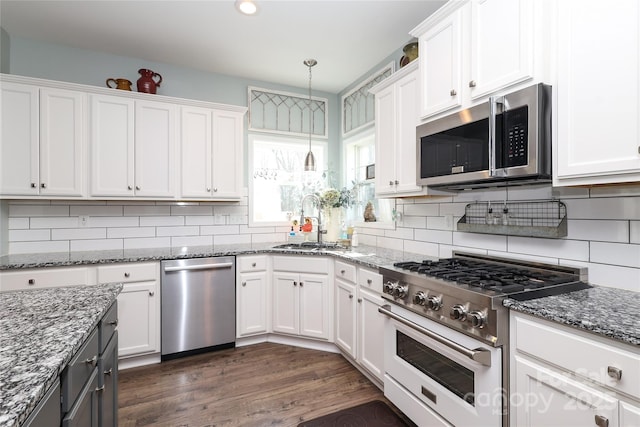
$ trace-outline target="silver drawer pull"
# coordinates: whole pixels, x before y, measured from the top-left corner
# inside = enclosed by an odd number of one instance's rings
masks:
[[[108,322],[109,325],[116,326],[118,325],[118,321],[116,318],[116,320]]]
[[[92,356],[94,357],[84,360],[84,363],[88,364],[95,365],[95,364],[97,360],[97,355]]]
[[[605,417],[599,415],[595,415],[595,422],[596,426],[601,427],[608,427],[609,425],[609,420]]]
[[[610,366],[608,366],[607,369],[607,374],[612,378],[619,381],[621,378],[622,374],[622,370],[618,368]]]
[[[104,391],[105,387],[104,385],[95,389],[96,392],[100,392]]]
[[[109,377],[112,373],[113,369],[112,368],[107,371],[104,371],[103,374],[105,375],[109,375]]]
[[[182,266],[168,266],[164,267],[164,272],[188,271],[192,271],[214,269],[231,268],[234,264],[231,262],[221,262],[223,263],[203,264],[192,265]]]

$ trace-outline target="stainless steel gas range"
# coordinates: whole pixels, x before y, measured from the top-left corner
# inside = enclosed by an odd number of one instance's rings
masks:
[[[507,426],[509,393],[508,358],[508,310],[501,304],[505,298],[530,299],[588,288],[586,269],[538,263],[459,252],[454,252],[453,257],[434,261],[401,262],[390,266],[380,267],[379,271],[383,278],[383,296],[389,303],[378,310],[388,318],[385,328],[385,395],[419,425],[468,426]]]

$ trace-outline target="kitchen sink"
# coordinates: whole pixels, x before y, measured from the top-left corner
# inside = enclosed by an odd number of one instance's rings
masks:
[[[298,250],[311,251],[330,250],[334,250],[343,251],[348,249],[344,246],[334,242],[302,242],[300,243],[287,243],[273,246],[274,249],[283,249]]]

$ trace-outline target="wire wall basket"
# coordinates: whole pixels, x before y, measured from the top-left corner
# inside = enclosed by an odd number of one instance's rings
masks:
[[[559,201],[550,200],[548,201],[534,201],[502,202],[498,201],[478,202],[468,204],[465,209],[465,214],[457,223],[457,230],[478,233],[550,238],[558,238],[567,236],[567,216],[565,204]]]

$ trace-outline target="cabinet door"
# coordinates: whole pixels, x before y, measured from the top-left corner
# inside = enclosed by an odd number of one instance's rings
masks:
[[[336,300],[335,309],[336,327],[335,344],[352,357],[356,359],[356,326],[357,322],[356,313],[356,287],[340,279],[336,279]]]
[[[40,194],[50,196],[83,196],[85,192],[85,148],[86,94],[70,90],[41,88],[40,93]]]
[[[533,23],[534,17],[533,0],[477,0],[471,2],[471,33],[469,38],[470,44],[470,79],[467,83],[471,91],[471,100],[484,97],[501,88],[532,78],[533,74]]]
[[[330,339],[330,330],[329,289],[328,280],[326,275],[311,274],[301,274],[299,283],[300,303],[300,327],[299,331],[300,335],[313,338]]]
[[[90,196],[114,196],[118,197],[134,195],[134,101],[126,98],[102,95],[90,95],[91,129],[90,133],[91,173]]]
[[[157,289],[157,281],[143,281],[145,282],[124,283],[122,292],[118,295],[118,323],[119,339],[118,352],[120,357],[159,352],[158,330],[159,320]]]
[[[37,87],[7,82],[1,82],[0,141],[0,195],[37,195],[39,187],[39,92]]]
[[[419,90],[418,77],[418,72],[415,71],[399,80],[395,86],[396,94],[396,144],[395,148],[396,164],[395,169],[396,173],[396,177],[394,182],[396,185],[395,189],[397,193],[408,193],[420,191],[421,187],[416,184],[417,179],[416,172],[417,168],[416,159],[416,128],[418,113],[418,94]]]
[[[167,103],[148,101],[136,101],[135,106],[135,192],[136,196],[149,197],[175,197],[175,183],[176,135],[175,124],[176,120],[175,105]]]
[[[118,333],[116,330],[114,334],[99,362],[99,385],[101,392],[98,411],[99,415],[99,421],[98,425],[101,427],[113,427],[117,425],[118,399],[117,400],[118,358],[118,354],[117,350],[118,344]]]
[[[358,351],[358,362],[373,375],[382,381],[384,378],[384,338],[381,332],[384,328],[384,316],[378,312],[378,308],[384,303],[382,297],[375,293],[367,291],[363,289],[359,289],[358,306],[358,322],[359,328]]]
[[[268,332],[268,324],[267,309],[269,302],[267,282],[267,273],[263,271],[264,272],[244,273],[239,276],[237,291],[237,333],[238,337]]]
[[[640,128],[637,121],[640,116],[640,4],[634,0],[617,0],[604,3],[591,0],[578,3],[557,1],[558,14],[557,83],[553,88],[557,96],[557,119],[554,125],[557,129],[557,149],[554,185],[584,185],[636,181],[640,180]]]
[[[640,406],[633,405],[623,401],[619,401],[619,425],[622,427],[635,427],[640,426]]]
[[[601,418],[608,420],[608,425],[613,426],[618,425],[618,401],[609,394],[598,391],[571,379],[565,374],[554,371],[519,356],[515,356],[515,374],[516,389],[512,393],[511,405],[516,419],[515,425],[522,426],[562,426],[566,427],[595,425],[594,420]]]
[[[238,199],[241,195],[243,184],[243,167],[244,163],[243,154],[243,114],[224,111],[213,111],[213,146],[212,155],[213,167],[212,174],[213,178],[212,197],[219,199]]]
[[[462,39],[462,10],[458,9],[419,38],[420,53],[419,57],[422,88],[421,92],[420,115],[424,118],[461,105],[462,101],[461,79]]]
[[[396,123],[394,86],[392,85],[376,94],[375,99],[376,159],[376,167],[375,190],[377,195],[393,194],[395,191],[395,178],[396,174],[395,167],[395,131]]]
[[[211,198],[212,182],[211,170],[212,162],[212,113],[209,109],[193,107],[182,107],[181,112],[181,195],[188,198]]]
[[[273,331],[294,334],[299,334],[299,295],[298,288],[300,279],[298,274],[294,273],[289,273],[273,272]]]
[[[62,421],[62,427],[98,427],[98,406],[99,392],[95,390],[98,388],[98,370],[96,366],[90,377],[75,403],[68,413],[64,417]]]

